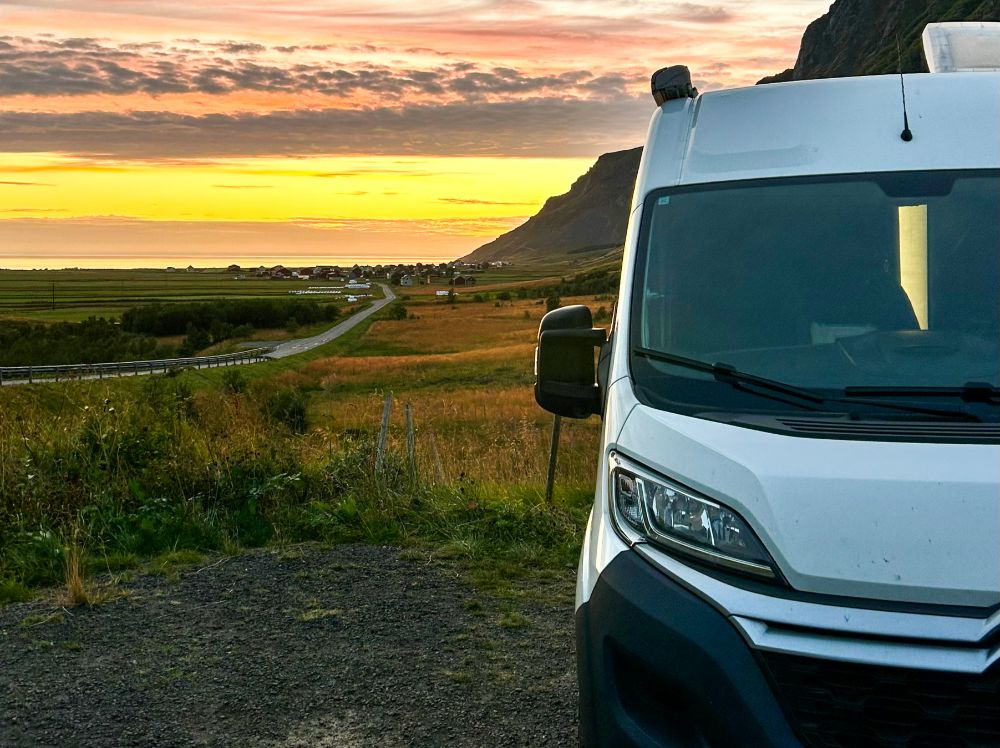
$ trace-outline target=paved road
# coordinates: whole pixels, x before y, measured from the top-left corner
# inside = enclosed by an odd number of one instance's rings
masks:
[[[387,284],[379,284],[385,293],[385,298],[376,300],[370,307],[350,317],[333,327],[313,337],[286,341],[276,346],[268,355],[272,358],[282,358],[304,352],[329,342],[345,333],[395,300],[396,296]]]
[[[275,346],[266,356],[275,359],[303,353],[337,338],[377,312],[397,298],[388,285],[378,284],[384,291],[386,297],[374,301],[369,307],[348,318],[331,328],[313,337],[285,341]],[[62,375],[61,381],[74,380],[88,380],[128,376],[140,376],[155,373],[153,369],[146,370],[140,367],[145,362],[139,362],[140,366],[134,371],[124,370],[102,375],[92,374]],[[27,379],[17,379],[1,378],[0,386],[31,384]],[[184,364],[185,368],[209,368],[223,364],[210,361],[208,356],[203,364]],[[34,382],[60,381],[60,379],[45,378],[40,375],[35,378]],[[247,362],[232,362],[232,365],[244,365],[255,361]],[[261,343],[253,343],[256,348]]]

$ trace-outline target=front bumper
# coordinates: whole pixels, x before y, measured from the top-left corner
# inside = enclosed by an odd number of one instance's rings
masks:
[[[585,746],[761,746],[799,746],[756,659],[736,628],[720,613],[630,551],[621,553],[603,570],[588,602],[578,609],[576,618],[581,737]]]
[[[995,664],[982,673],[962,673],[849,662],[752,648],[728,617],[631,550],[619,554],[601,573],[589,600],[578,609],[576,617],[581,736],[585,746],[761,746],[984,746],[1000,745],[1000,665]]]

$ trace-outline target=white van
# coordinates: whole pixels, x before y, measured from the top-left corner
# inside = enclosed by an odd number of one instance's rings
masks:
[[[603,415],[603,433],[596,496],[579,566],[576,621],[582,743],[589,746],[1000,746],[1000,72],[1000,23],[929,26],[924,38],[933,73],[797,82],[697,94],[684,67],[662,70],[652,79],[656,103],[634,193],[616,312],[610,331],[593,329],[589,310],[579,306],[555,310],[542,321],[536,358],[536,400],[561,416]]]

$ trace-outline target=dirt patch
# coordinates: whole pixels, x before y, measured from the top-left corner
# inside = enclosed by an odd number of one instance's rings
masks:
[[[572,609],[565,603],[509,602],[478,594],[460,580],[457,571],[402,559],[397,549],[368,546],[300,546],[280,551],[261,551],[181,572],[177,577],[141,576],[127,586],[129,596],[103,606],[64,611],[42,601],[0,608],[0,746],[258,746],[265,747],[457,745],[471,746],[572,745],[576,735]]]

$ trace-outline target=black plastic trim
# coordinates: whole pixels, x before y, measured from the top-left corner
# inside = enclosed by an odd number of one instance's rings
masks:
[[[721,613],[629,550],[618,555],[602,572],[589,600],[576,613],[581,740],[586,747],[615,746],[699,748],[729,746],[787,747],[799,744],[756,658],[736,627]]]
[[[954,444],[1000,445],[1000,425],[992,422],[960,424],[937,421],[910,421],[906,423],[912,432],[879,432],[875,430],[882,422],[872,419],[856,422],[863,427],[852,433],[848,428],[841,431],[812,431],[792,426],[786,422],[797,421],[805,424],[812,419],[819,428],[824,422],[820,416],[760,416],[705,412],[691,416],[724,424],[772,434],[821,440],[908,443]],[[934,428],[956,432],[965,431],[966,435],[948,434],[913,433]]]

